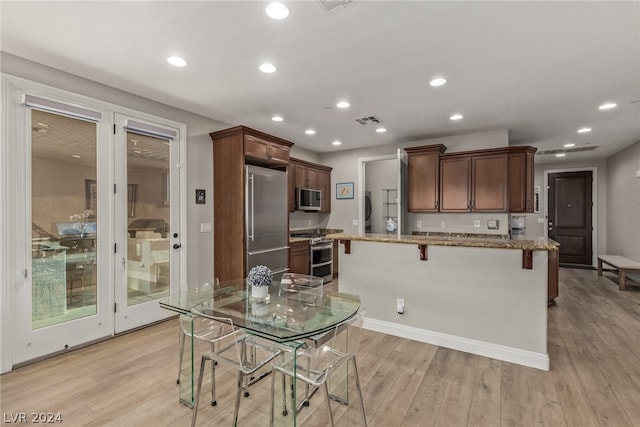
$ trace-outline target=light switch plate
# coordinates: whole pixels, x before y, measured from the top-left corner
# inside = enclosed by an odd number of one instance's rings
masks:
[[[355,226],[359,225],[358,224],[358,219],[353,219],[352,221],[352,225]]]
[[[545,221],[545,219],[541,217],[540,216],[537,220],[539,224],[543,224]]]
[[[210,223],[201,223],[200,226],[200,232],[202,233],[211,232],[212,230],[212,224]]]

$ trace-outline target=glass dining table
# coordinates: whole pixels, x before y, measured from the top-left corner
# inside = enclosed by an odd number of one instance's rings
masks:
[[[205,309],[213,316],[231,318],[235,325],[247,332],[287,347],[294,356],[300,348],[309,345],[318,346],[333,335],[327,332],[334,330],[337,325],[358,313],[361,304],[359,296],[335,291],[293,292],[281,291],[280,283],[274,281],[269,287],[268,301],[252,299],[250,287],[244,279],[184,289],[159,302],[161,307],[191,317],[191,310],[196,307],[200,310]],[[189,361],[181,367],[179,387],[179,401],[189,406],[193,406],[195,386],[196,352],[194,341],[191,334],[186,339],[183,348],[182,360]],[[274,425],[296,425],[296,404],[287,417],[276,407]],[[336,387],[331,392],[338,400],[347,401],[342,387]],[[291,392],[295,402],[296,388],[294,380]],[[274,402],[282,401],[282,395]]]

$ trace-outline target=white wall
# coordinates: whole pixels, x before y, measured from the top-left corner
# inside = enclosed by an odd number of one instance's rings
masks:
[[[362,158],[395,154],[398,148],[402,148],[436,144],[444,144],[447,148],[447,153],[501,147],[508,146],[508,131],[504,129],[447,137],[414,141],[363,149],[350,150],[333,153],[324,153],[320,155],[320,163],[333,167],[332,178],[332,186],[337,182],[355,182],[354,188],[358,189],[358,160]],[[423,226],[419,231],[432,231],[426,224],[437,223],[437,231],[456,232],[489,232],[486,228],[486,219],[499,219],[501,228],[498,232],[502,234],[508,233],[507,214],[494,215],[456,214],[436,214],[412,214],[407,217],[408,225],[406,233],[416,230],[416,221],[420,218],[423,222]],[[332,194],[332,210],[327,227],[342,229],[347,233],[358,233],[358,225],[353,225],[353,221],[358,219],[359,210],[358,202],[360,197],[356,193],[354,199],[335,200],[335,194]],[[478,229],[473,228],[474,219],[481,219],[483,228]],[[442,220],[449,225],[444,230],[439,227]]]
[[[628,148],[608,158],[606,162],[608,172],[607,189],[607,235],[606,254],[619,254],[640,261],[640,178],[635,175],[640,172],[640,141]]]
[[[200,233],[200,222],[213,222],[212,191],[212,146],[208,133],[229,127],[229,125],[122,91],[114,88],[48,67],[1,51],[1,72],[57,88],[149,114],[187,124],[187,157],[186,161],[187,181],[187,218],[188,230],[186,238],[188,255],[187,267],[187,282],[191,285],[196,285],[213,279],[213,239],[211,233]],[[195,205],[194,196],[196,188],[207,190],[207,201],[205,205]]]
[[[366,328],[463,351],[548,370],[547,337],[547,251],[534,251],[532,270],[522,269],[522,250],[461,247],[429,245],[428,260],[420,260],[417,245],[379,242],[368,242],[352,240],[350,254],[344,254],[344,246],[340,244],[340,290],[360,295],[366,310]],[[396,301],[399,297],[405,300],[405,310],[403,314],[396,313]]]

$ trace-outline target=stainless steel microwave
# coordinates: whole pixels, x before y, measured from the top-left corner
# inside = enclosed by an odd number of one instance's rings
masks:
[[[297,188],[296,197],[296,202],[297,210],[302,211],[319,211],[321,208],[321,190],[302,188]]]

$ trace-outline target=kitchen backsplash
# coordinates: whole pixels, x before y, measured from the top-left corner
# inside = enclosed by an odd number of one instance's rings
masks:
[[[301,230],[321,228],[323,229],[327,227],[329,216],[328,214],[324,214],[309,212],[294,212],[289,214],[289,230]]]

